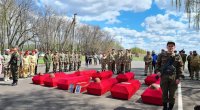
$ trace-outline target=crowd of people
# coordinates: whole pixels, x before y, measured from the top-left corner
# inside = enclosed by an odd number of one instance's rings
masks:
[[[180,55],[181,59],[183,63],[183,72],[185,69],[186,60],[188,63],[187,68],[188,66],[189,77],[193,80],[195,76],[196,80],[199,80],[200,63],[200,57],[194,49],[194,51],[190,51],[188,56],[187,54],[186,54],[184,50],[180,50],[178,54],[176,50],[173,52],[177,55]],[[153,72],[156,73],[156,67],[157,61],[160,55],[166,52],[163,48],[161,51],[162,52],[157,55],[156,55],[154,51],[152,51],[152,55],[150,51],[147,51],[147,53],[144,57],[145,67],[144,73],[145,71],[145,75],[150,74],[150,76]],[[184,75],[181,76],[184,78]]]

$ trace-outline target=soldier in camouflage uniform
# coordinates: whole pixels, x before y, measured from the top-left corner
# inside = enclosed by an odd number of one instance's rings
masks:
[[[102,71],[105,71],[106,70],[107,58],[105,53],[104,52],[101,60],[101,63]]]
[[[112,61],[111,65],[111,69],[113,72],[114,74],[115,70],[115,60],[116,54],[115,49],[112,49],[111,55]]]
[[[108,51],[107,56],[106,60],[107,58],[107,62],[108,70],[112,70],[112,59],[110,51]]]
[[[191,78],[191,65],[190,67],[191,63],[191,60],[193,52],[191,50],[190,52],[190,56],[189,54],[187,58],[188,64],[188,70]]]
[[[194,52],[193,50],[193,55],[192,55],[190,63],[191,71],[191,77],[192,81],[195,73],[196,80],[199,80],[199,76],[200,64],[200,57],[195,50]]]
[[[125,73],[125,55],[123,51],[124,50],[120,50],[120,54],[119,63],[121,68],[120,69],[120,73]]]
[[[78,54],[75,50],[74,55],[74,71],[76,71],[78,67],[78,62],[79,60],[78,55]]]
[[[46,71],[44,72],[48,73],[49,71],[52,59],[52,57],[50,51],[47,51],[47,52],[43,58],[44,62],[46,66]]]
[[[63,72],[64,68],[65,56],[64,52],[62,51],[59,55],[59,71],[62,72]]]
[[[18,72],[20,64],[20,56],[18,52],[18,48],[14,47],[16,48],[13,48],[13,52],[11,56],[11,58],[9,62],[10,67],[13,79],[13,81],[12,86],[16,86],[18,82],[18,75],[19,73]]]
[[[3,63],[2,67],[3,66],[2,70],[3,69],[2,73],[3,71],[4,75],[4,81],[7,81],[11,79],[9,79],[11,75],[10,76],[10,71],[9,62],[11,57],[9,52],[11,51],[8,49],[7,50],[6,48],[5,53],[3,56],[3,60],[2,65]]]
[[[125,72],[130,72],[131,71],[131,67],[132,55],[130,51],[130,50],[127,49],[125,55]]]
[[[147,55],[145,57],[144,55],[145,68],[145,75],[149,74],[148,73],[148,69],[151,76],[152,72],[152,60],[153,60],[151,55],[149,51],[147,51]]]
[[[80,69],[81,65],[82,56],[81,51],[79,51],[78,56],[78,71]]]
[[[64,71],[67,72],[69,71],[69,53],[70,52],[66,51],[65,58],[64,67]]]
[[[121,54],[119,49],[115,57],[115,60],[117,73],[118,75],[120,72],[121,67],[120,64],[120,60]]]
[[[56,51],[52,57],[53,65],[53,72],[55,73],[57,70],[57,68],[59,64],[60,57],[57,51]]]
[[[73,52],[69,54],[69,71],[72,71],[73,69],[74,60],[74,56]]]
[[[182,66],[183,68],[183,63],[180,55],[174,53],[175,47],[175,43],[173,42],[169,42],[168,41],[167,46],[168,51],[160,54],[157,61],[156,69],[157,75],[161,77],[161,81],[160,84],[163,94],[162,93],[163,103],[163,110],[172,110],[175,102],[175,92],[179,83],[180,83],[180,76],[182,75],[183,71]],[[169,103],[169,107],[168,105]]]

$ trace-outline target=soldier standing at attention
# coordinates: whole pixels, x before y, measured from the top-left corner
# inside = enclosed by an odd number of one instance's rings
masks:
[[[13,81],[12,86],[16,86],[18,82],[18,72],[20,64],[20,56],[18,52],[18,48],[16,47],[13,48],[13,54],[12,52],[11,58],[9,62],[10,67],[13,79]]]
[[[73,69],[74,57],[74,56],[73,52],[69,54],[69,71],[72,71]]]
[[[29,65],[29,59],[28,54],[29,54],[27,50],[24,54],[22,61],[22,76],[23,78],[27,78],[28,76],[28,71],[29,67],[30,63]]]
[[[188,70],[191,78],[191,65],[190,67],[191,63],[192,54],[193,54],[191,50],[190,52],[190,56],[189,54],[187,58],[188,64]]]
[[[30,76],[34,76],[35,72],[35,68],[37,61],[36,54],[35,56],[35,51],[32,51],[32,55],[30,55],[29,59],[30,57]]]
[[[111,61],[112,59],[111,65],[111,69],[113,72],[114,74],[115,70],[115,58],[116,54],[115,49],[112,49],[111,56]]]
[[[57,68],[59,64],[59,56],[57,50],[52,57],[53,65],[53,72],[55,73],[57,70]]]
[[[49,73],[49,71],[51,63],[52,58],[51,55],[50,51],[47,51],[47,52],[44,57],[43,59],[46,66],[46,71],[44,72]]]
[[[190,64],[191,68],[191,79],[192,81],[195,73],[196,80],[199,80],[199,76],[200,64],[200,57],[195,50],[194,52],[193,50],[193,55],[192,55],[190,63],[192,64]]]
[[[106,55],[104,52],[101,60],[101,63],[102,71],[105,71],[106,69],[107,60]]]
[[[62,51],[59,55],[59,72],[63,72],[64,68],[65,56],[64,52]]]
[[[78,60],[78,55],[77,51],[75,51],[74,56],[74,70],[75,72],[78,68],[78,64],[79,58]]]
[[[130,72],[131,71],[131,67],[132,55],[130,50],[128,49],[126,50],[125,61],[125,72]]]
[[[70,70],[68,69],[69,67],[68,68],[69,62],[69,53],[70,52],[66,51],[65,56],[64,69],[65,72],[68,72]]]
[[[175,92],[179,83],[180,83],[180,76],[182,75],[183,69],[182,71],[183,63],[180,55],[174,53],[175,47],[175,43],[173,42],[168,42],[167,45],[167,50],[169,51],[160,54],[157,61],[157,67],[156,71],[158,75],[159,76],[161,77],[161,81],[160,84],[163,94],[162,93],[163,103],[163,110],[172,110],[175,103]]]
[[[78,71],[80,69],[81,65],[82,56],[81,51],[79,51],[78,56]]]
[[[107,55],[108,53],[107,58],[107,60],[108,70],[112,70],[112,57],[110,51],[108,51]]]
[[[5,81],[11,80],[9,79],[11,75],[10,74],[10,70],[9,63],[11,56],[10,55],[10,51],[11,50],[7,49],[6,48],[5,53],[3,56],[3,63],[2,61],[3,66],[4,80]]]
[[[120,50],[120,55],[121,53],[119,60],[120,65],[121,69],[120,67],[120,73],[124,73],[125,71],[125,55],[123,51],[124,50]]]
[[[183,61],[183,71],[185,68],[185,64],[187,57],[187,55],[186,55],[184,50],[182,50],[179,52],[181,57]]]
[[[149,51],[147,51],[147,55],[145,57],[144,55],[145,68],[145,77],[148,73],[148,69],[151,76],[152,72],[152,60],[153,60],[151,55]]]
[[[120,64],[120,58],[121,54],[119,49],[115,57],[115,60],[117,73],[118,75],[120,72],[121,67]]]

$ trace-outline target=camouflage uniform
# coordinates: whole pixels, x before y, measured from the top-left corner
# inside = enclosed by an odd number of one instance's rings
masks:
[[[191,78],[191,68],[190,64],[191,66],[191,61],[192,55],[190,55],[187,57],[188,65],[188,70]]]
[[[65,54],[64,53],[60,53],[59,56],[59,70],[61,73],[64,69],[65,56]]]
[[[4,54],[3,56],[3,60],[2,65],[3,63],[3,67],[2,70],[3,68],[2,72],[4,73],[4,81],[8,81],[11,76],[10,71],[9,63],[11,56],[8,54]]]
[[[74,64],[73,66],[74,63],[74,54],[72,53],[73,54],[69,54],[69,71],[72,71],[73,69]]]
[[[118,73],[124,73],[125,71],[125,55],[121,49],[119,60],[120,68],[120,72]]]
[[[101,60],[101,63],[102,71],[105,71],[106,69],[107,59],[108,58],[104,55]]]
[[[69,55],[68,50],[65,55],[64,70],[65,72],[69,71],[69,66],[68,68],[69,64]]]
[[[81,64],[82,56],[80,52],[78,54],[78,68],[77,69],[79,70],[81,66]]]
[[[177,88],[176,79],[179,79],[182,74],[183,70],[182,71],[183,63],[180,55],[174,53],[170,54],[171,53],[163,52],[165,53],[161,53],[158,58],[156,67],[157,67],[156,71],[161,73],[161,80],[160,85],[163,93],[162,97],[163,99],[163,103],[164,109],[167,109],[167,103],[169,103],[169,110],[173,108],[175,101],[175,92]],[[170,67],[172,67],[174,68],[169,70],[171,71],[168,71]],[[170,62],[172,64],[168,65],[166,65]],[[171,72],[172,71],[174,72]]]
[[[55,73],[57,70],[57,68],[59,64],[59,58],[60,58],[58,54],[57,55],[57,51],[52,57],[53,65],[53,72]]]
[[[115,55],[117,55],[113,52],[114,53],[110,53],[107,58],[108,62],[107,61],[108,65],[108,70],[110,70],[114,72],[115,70]]]
[[[188,56],[184,53],[179,54],[181,55],[183,62],[183,71],[185,68],[185,64],[187,57]]]
[[[26,55],[25,55],[22,60],[22,76],[23,78],[27,78],[28,76],[28,74],[29,64],[30,66],[29,61],[29,57]]]
[[[199,77],[200,63],[200,56],[198,55],[194,56],[194,54],[191,58],[190,64],[191,72],[191,79],[193,79],[195,73],[196,80],[197,79],[198,81]]]
[[[45,72],[48,73],[50,68],[52,57],[50,53],[46,53],[43,59],[46,66],[46,68]]]
[[[149,53],[149,55],[147,55],[144,57],[145,67],[145,75],[149,74],[148,73],[148,69],[149,71],[149,73],[152,74],[152,57]]]
[[[30,55],[29,59],[30,57],[30,76],[34,76],[35,72],[35,67],[37,63],[37,59],[35,55]]]
[[[13,54],[12,52],[11,58],[9,62],[12,75],[13,79],[13,85],[17,84],[18,80],[18,75],[19,73],[18,72],[20,64],[20,56],[18,52],[14,52]]]
[[[126,54],[125,55],[125,72],[130,72],[131,70],[131,64],[132,58],[132,54],[127,50]]]
[[[117,73],[118,75],[120,72],[121,67],[120,64],[120,59],[121,55],[119,50],[115,57],[115,60]]]

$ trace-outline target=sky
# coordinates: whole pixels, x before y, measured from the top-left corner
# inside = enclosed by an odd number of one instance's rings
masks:
[[[67,13],[62,16],[72,17],[74,13],[77,13],[78,22],[81,23],[98,26],[103,30],[108,31],[113,37],[117,41],[125,48],[138,47],[150,51],[154,50],[159,53],[161,49],[166,49],[166,43],[169,41],[174,41],[176,44],[176,49],[179,50],[185,49],[188,54],[189,51],[196,50],[200,52],[200,34],[196,30],[189,26],[187,15],[184,11],[184,6],[179,10],[175,9],[177,8],[171,4],[171,0],[35,0],[35,2],[38,7],[49,6],[55,10],[60,13]],[[190,24],[193,25],[193,23]]]

